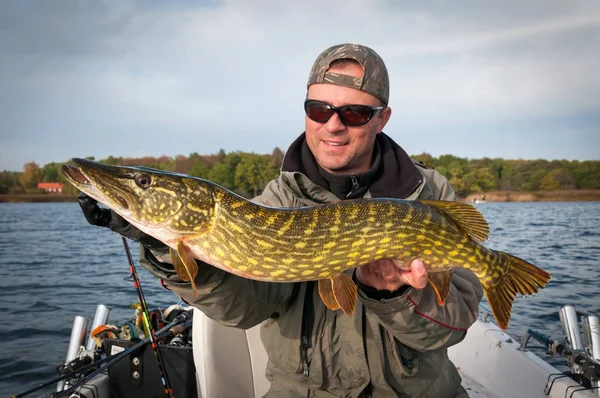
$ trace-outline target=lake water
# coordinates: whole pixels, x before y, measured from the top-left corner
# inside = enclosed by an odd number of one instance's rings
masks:
[[[129,274],[127,261],[120,237],[103,228],[92,227],[85,221],[76,203],[24,204],[0,203],[0,314],[2,327],[0,331],[0,397],[16,394],[56,376],[55,368],[65,357],[74,316],[81,315],[92,319],[98,303],[113,307],[111,319],[115,324],[134,315],[129,303],[138,302],[132,283],[122,279]],[[581,313],[600,312],[600,203],[487,203],[477,205],[490,224],[491,235],[485,246],[519,256],[551,272],[554,276],[548,287],[535,296],[516,299],[508,332],[518,339],[529,327],[557,339],[562,337],[557,310],[560,305],[574,304]],[[137,267],[149,308],[165,307],[177,301],[177,297],[167,291],[142,267]],[[534,351],[556,366],[564,361],[545,357],[544,350],[533,345]],[[137,244],[131,243],[132,252],[137,262]]]

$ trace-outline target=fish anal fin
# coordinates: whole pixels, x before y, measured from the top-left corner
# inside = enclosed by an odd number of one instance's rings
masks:
[[[352,317],[354,313],[358,296],[357,287],[352,278],[344,273],[340,273],[331,279],[332,283],[333,293],[337,302],[344,313],[349,316]]]
[[[196,261],[192,255],[191,250],[185,243],[181,241],[177,243],[177,250],[170,249],[170,258],[176,272],[181,278],[184,281],[190,281],[195,297],[198,297],[198,292],[195,283],[195,278],[198,272],[198,267]]]
[[[332,283],[332,279],[320,279],[318,282],[318,288],[319,294],[321,298],[324,303],[329,309],[334,311],[340,308],[340,306],[335,297],[333,290]]]
[[[434,207],[453,221],[459,229],[473,238],[476,242],[484,242],[489,236],[490,231],[489,226],[483,215],[473,206],[471,204],[464,202],[449,201],[429,200],[420,200],[421,203]]]
[[[434,291],[439,305],[444,305],[445,301],[449,294],[452,277],[453,273],[453,269],[447,271],[433,272],[428,273],[428,280]]]

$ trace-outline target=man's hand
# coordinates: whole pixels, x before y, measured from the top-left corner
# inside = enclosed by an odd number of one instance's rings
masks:
[[[104,227],[108,227],[111,220],[111,211],[107,209],[100,208],[97,201],[84,193],[80,192],[77,199],[80,206],[82,210],[84,216],[89,224],[96,226]]]
[[[361,283],[379,290],[397,291],[402,285],[409,285],[417,289],[423,289],[427,284],[427,270],[423,263],[420,259],[416,258],[411,261],[409,270],[403,270],[396,266],[392,260],[388,259],[379,260],[356,269],[356,276]]]
[[[144,233],[132,225],[126,220],[118,214],[110,209],[100,208],[97,201],[82,192],[78,197],[78,202],[87,221],[92,225],[109,228],[111,230],[125,237],[138,242],[148,249],[160,251],[169,249],[166,245],[153,237]]]

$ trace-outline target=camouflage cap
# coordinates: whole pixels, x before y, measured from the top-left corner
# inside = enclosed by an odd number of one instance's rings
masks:
[[[389,99],[389,79],[387,69],[381,57],[372,49],[363,45],[347,43],[333,46],[327,49],[320,54],[313,65],[308,81],[307,87],[319,83],[326,83],[339,85],[358,89],[373,95],[380,99],[387,106]],[[352,59],[358,62],[364,68],[364,74],[362,78],[335,73],[327,71],[332,62],[340,59]]]

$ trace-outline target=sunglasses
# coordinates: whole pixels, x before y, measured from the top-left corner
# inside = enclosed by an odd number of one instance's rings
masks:
[[[326,123],[335,112],[337,114],[340,120],[345,126],[353,127],[365,125],[376,113],[386,108],[385,106],[374,107],[365,105],[354,104],[350,105],[346,105],[339,107],[334,106],[322,101],[306,99],[304,103],[305,114],[312,120],[319,123]]]

